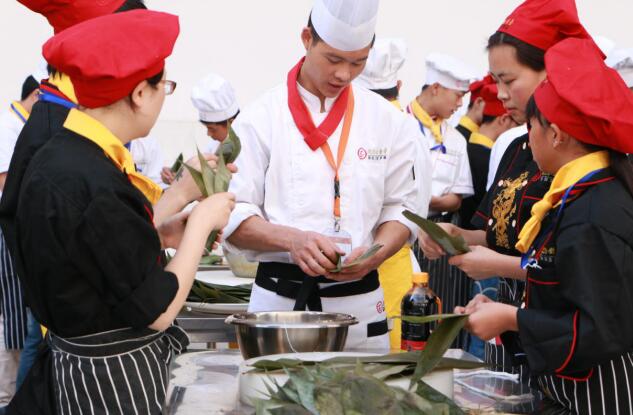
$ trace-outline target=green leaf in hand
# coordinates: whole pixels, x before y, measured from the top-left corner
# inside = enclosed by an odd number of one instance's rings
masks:
[[[233,129],[231,125],[229,125],[229,130],[228,137],[221,143],[216,152],[216,155],[220,156],[222,154],[227,164],[233,163],[237,158],[241,151],[241,141]]]
[[[374,256],[383,246],[382,244],[375,244],[366,251],[360,256],[354,260],[353,260],[348,263],[343,263],[343,257],[337,254],[337,267],[329,272],[337,273],[361,264]]]
[[[192,167],[186,163],[184,163],[184,167],[188,170],[192,177],[192,178],[197,186],[201,192],[203,196],[207,197],[209,196],[207,193],[206,187],[201,172]]]
[[[434,222],[424,218],[410,211],[406,210],[402,212],[404,217],[415,223],[432,239],[443,248],[446,253],[450,255],[459,255],[471,251],[461,235],[455,236],[450,235]]]

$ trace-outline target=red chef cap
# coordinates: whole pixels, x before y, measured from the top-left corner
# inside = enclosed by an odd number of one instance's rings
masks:
[[[570,37],[592,39],[579,20],[575,0],[526,0],[511,13],[497,31],[508,34],[526,43],[545,51],[563,39]]]
[[[167,13],[144,10],[134,10],[125,12],[98,17],[76,25],[49,39],[43,46],[43,55],[48,62],[60,71],[68,75],[72,81],[79,104],[89,108],[107,106],[125,97],[142,81],[156,75],[164,69],[164,61],[172,52],[179,30],[178,17]]]
[[[496,84],[491,76],[488,75],[482,79],[471,84],[469,89],[471,93],[470,103],[474,103],[476,99],[481,97],[484,101],[485,105],[483,114],[489,116],[495,116],[497,117],[503,115],[507,112],[502,103],[498,98],[498,89]]]
[[[588,40],[570,38],[561,42],[549,49],[545,56],[547,78],[536,90],[534,95],[537,106],[546,119],[558,125],[561,129],[582,142],[612,149],[624,153],[633,153],[633,96],[618,73],[605,64],[592,41]]]
[[[122,6],[125,0],[17,0],[21,3],[33,11],[42,15],[47,18],[55,33],[58,33],[70,27],[89,19],[113,13]]]

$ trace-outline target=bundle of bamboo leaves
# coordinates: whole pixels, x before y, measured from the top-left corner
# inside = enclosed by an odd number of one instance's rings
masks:
[[[250,299],[250,295],[252,290],[252,284],[246,284],[234,286],[206,283],[195,279],[190,292],[187,301],[201,303],[220,303],[224,304],[229,303],[248,303]]]
[[[228,137],[221,143],[216,152],[218,159],[216,167],[212,168],[202,153],[197,149],[198,158],[200,162],[201,170],[199,171],[186,163],[182,163],[189,172],[204,197],[208,197],[216,193],[220,193],[228,191],[229,186],[232,175],[227,166],[235,161],[241,152],[241,142],[230,124],[228,127],[229,132]],[[218,231],[213,231],[208,238],[206,246],[207,252],[211,251],[214,243],[218,235]]]
[[[402,316],[403,320],[418,323],[424,323],[442,320],[431,336],[424,351],[392,354],[383,356],[355,357],[339,357],[319,362],[289,359],[269,360],[259,360],[253,366],[256,370],[268,373],[283,371],[288,375],[288,381],[281,386],[273,380],[267,384],[269,399],[256,401],[256,414],[261,415],[306,415],[319,414],[323,415],[390,414],[440,414],[455,415],[464,413],[453,401],[424,382],[421,378],[434,369],[474,369],[482,366],[480,362],[443,358],[444,354],[465,323],[467,315],[437,315],[421,317]],[[412,376],[408,390],[388,385],[385,380],[404,376]]]

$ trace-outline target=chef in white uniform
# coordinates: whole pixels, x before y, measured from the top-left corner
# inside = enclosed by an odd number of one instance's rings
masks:
[[[203,153],[212,154],[216,151],[220,143],[228,137],[228,127],[239,113],[239,106],[234,89],[228,81],[219,75],[214,73],[209,73],[196,84],[192,90],[191,97],[191,101],[194,107],[198,110],[200,123],[205,127],[207,136],[211,139],[200,149]],[[175,173],[171,171],[170,167],[163,167],[161,174],[161,178],[164,183],[171,183],[175,177]]]
[[[233,125],[243,144],[243,150],[237,161],[239,172],[233,178],[229,190],[237,195],[236,208],[224,233],[229,249],[238,248],[251,259],[260,262],[249,306],[249,311],[292,310],[318,310],[353,314],[360,322],[350,328],[346,348],[389,348],[388,330],[382,289],[379,284],[376,268],[415,237],[414,225],[403,218],[402,210],[415,210],[417,192],[412,173],[416,140],[420,138],[416,125],[408,122],[401,112],[383,98],[366,89],[351,86],[351,81],[362,72],[374,39],[379,0],[315,0],[307,27],[300,34],[307,53],[288,74],[287,82],[271,90],[243,110]],[[375,244],[383,245],[376,254],[360,264],[336,273],[337,254],[344,254],[342,262],[349,263]]]
[[[407,106],[407,111],[415,117],[424,136],[425,141],[431,152],[433,170],[432,185],[432,196],[429,212],[429,218],[436,218],[444,213],[457,211],[461,204],[461,199],[474,194],[467,152],[467,144],[462,135],[452,126],[447,121],[462,104],[462,98],[468,92],[470,83],[475,77],[474,72],[465,64],[453,57],[437,53],[433,53],[426,57],[426,82],[420,94]]]

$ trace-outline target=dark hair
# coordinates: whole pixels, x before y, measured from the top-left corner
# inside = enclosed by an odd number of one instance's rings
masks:
[[[213,122],[201,121],[203,120],[199,121],[206,126],[215,125],[223,126],[228,127],[228,122],[232,123],[240,113],[240,110],[238,110],[235,115],[234,115],[228,119],[223,121]]]
[[[162,69],[160,72],[155,75],[151,77],[146,79],[149,84],[154,87],[158,85],[162,79],[164,74],[164,72]]]
[[[482,120],[482,125],[494,122],[498,117],[497,116],[489,115],[485,115],[484,113]]]
[[[632,197],[633,197],[633,165],[627,155],[623,153],[614,150],[591,144],[581,143],[587,151],[594,152],[604,150],[608,150],[610,158],[610,167],[613,172],[615,177],[622,183]],[[526,117],[528,120],[535,119],[544,127],[548,127],[552,124],[545,117],[539,109],[533,95],[528,102],[526,110]]]
[[[539,72],[545,70],[545,51],[529,44],[515,37],[503,32],[495,32],[488,40],[487,50],[489,51],[496,46],[507,45],[511,46],[515,49],[518,62],[523,65],[528,67],[533,70]]]
[[[21,96],[21,100],[24,100],[30,96],[33,92],[39,88],[39,82],[31,75],[29,75],[25,80],[23,83],[22,87]]]
[[[394,87],[385,89],[372,89],[371,91],[379,95],[388,100],[394,100],[398,98],[399,92],[398,88],[399,87],[395,86]]]
[[[314,27],[311,19],[311,15],[310,14],[308,21],[307,26],[310,30],[313,41],[315,44],[321,41],[322,41],[322,39],[316,31]],[[371,42],[370,47],[373,47],[375,42],[376,37],[375,34],[374,35]]]
[[[143,0],[125,0],[124,3],[114,12],[116,13],[139,9],[147,9],[146,5],[145,5]]]

